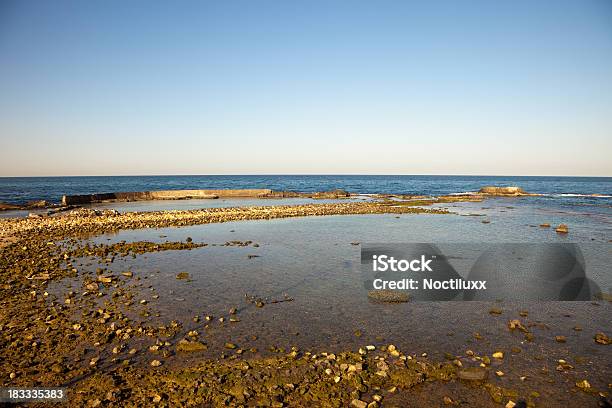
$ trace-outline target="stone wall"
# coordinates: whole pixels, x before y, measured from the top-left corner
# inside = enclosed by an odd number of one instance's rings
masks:
[[[105,193],[85,195],[64,195],[62,198],[62,205],[68,205],[87,204],[108,201],[132,201],[155,200],[199,199],[212,199],[222,197],[261,197],[269,194],[273,191],[269,189],[238,189],[234,190],[168,190],[156,191],[134,192],[125,192]]]

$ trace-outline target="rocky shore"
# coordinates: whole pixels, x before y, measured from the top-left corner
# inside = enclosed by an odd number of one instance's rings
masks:
[[[225,313],[215,316],[204,313],[165,323],[152,324],[149,318],[160,314],[139,292],[144,287],[155,296],[155,288],[146,284],[146,277],[120,268],[121,260],[167,251],[191,251],[210,245],[190,239],[157,243],[144,241],[95,244],[88,239],[99,234],[129,229],[173,227],[244,220],[261,220],[292,217],[371,214],[443,214],[447,211],[423,207],[434,202],[457,201],[461,198],[431,199],[416,197],[400,202],[387,197],[374,201],[286,206],[268,206],[119,214],[113,210],[76,209],[46,217],[0,220],[0,271],[2,295],[0,302],[0,382],[4,387],[63,386],[71,390],[65,406],[316,406],[372,408],[382,406],[460,405],[465,401],[480,401],[482,405],[539,406],[537,391],[527,392],[498,385],[493,379],[498,376],[492,366],[504,355],[468,352],[461,356],[450,354],[446,360],[436,361],[388,343],[365,344],[353,350],[307,350],[271,346],[266,356],[243,340],[228,338],[228,329],[241,323],[238,305],[228,304]],[[597,398],[606,398],[606,391],[591,384],[585,375],[577,374],[575,400],[596,404]],[[273,299],[246,298],[245,303],[257,310],[291,298]],[[533,339],[532,328],[516,319],[507,329]],[[53,292],[50,286],[66,278],[76,280],[77,286],[64,292]],[[601,331],[593,339],[594,347],[605,347],[611,343],[609,337]],[[254,248],[258,243],[233,241],[219,245]],[[177,273],[176,280],[189,280],[189,274]],[[571,370],[568,363],[559,363],[562,370]],[[455,386],[461,386],[461,398],[453,391]],[[255,340],[258,333],[252,333],[250,339]]]
[[[406,203],[387,202],[355,202],[323,204],[220,208],[180,211],[161,211],[126,213],[122,214],[113,210],[76,209],[47,217],[38,217],[23,219],[0,219],[0,242],[12,239],[21,240],[36,234],[41,234],[51,239],[59,239],[69,236],[81,236],[85,234],[96,234],[123,229],[154,228],[203,224],[244,220],[254,220],[311,216],[404,213],[448,213],[444,210],[424,208],[420,206],[432,204],[434,201],[418,201]]]
[[[340,189],[327,191],[313,192],[277,191],[269,189],[201,189],[199,190],[167,190],[153,191],[100,193],[80,195],[64,195],[60,203],[54,203],[44,200],[32,201],[22,205],[18,204],[0,202],[0,211],[44,209],[53,209],[48,212],[49,215],[71,209],[77,206],[99,203],[143,201],[168,200],[213,199],[224,198],[255,198],[262,199],[295,198],[328,199],[338,199],[354,197],[359,195]],[[495,196],[515,197],[526,196],[535,196],[539,194],[529,193],[516,186],[504,187],[484,186],[478,192],[434,197],[414,195],[396,194],[376,194],[375,197],[390,198],[440,200],[448,200],[453,197],[466,199],[470,197],[474,199]]]

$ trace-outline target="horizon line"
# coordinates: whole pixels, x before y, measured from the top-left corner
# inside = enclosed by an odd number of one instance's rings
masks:
[[[90,175],[40,175],[18,176],[4,176],[0,175],[1,179],[16,178],[65,178],[72,177],[76,178],[95,177],[187,177],[206,177],[211,176],[216,177],[220,176],[225,177],[235,177],[250,176],[254,177],[277,176],[310,176],[314,177],[319,176],[386,176],[390,177],[394,176],[441,177],[449,176],[454,177],[548,177],[552,178],[557,177],[569,178],[573,177],[590,178],[612,178],[612,176],[595,175],[543,175],[521,174],[517,175],[501,174],[437,174],[439,173],[419,174],[397,173],[396,174],[382,173],[263,173],[241,174],[234,174],[212,173],[206,174],[189,173],[185,174],[112,174],[102,175],[98,174]]]

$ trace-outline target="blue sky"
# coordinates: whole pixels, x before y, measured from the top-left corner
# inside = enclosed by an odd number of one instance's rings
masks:
[[[612,3],[608,0],[564,1],[273,1],[164,2],[142,1],[0,1],[0,176],[155,174],[411,174],[612,175]]]

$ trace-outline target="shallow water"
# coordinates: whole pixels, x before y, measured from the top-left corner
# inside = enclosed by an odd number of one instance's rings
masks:
[[[494,361],[492,365],[510,374],[495,380],[504,386],[524,390],[535,389],[552,395],[559,391],[550,381],[572,387],[576,376],[555,372],[556,360],[566,359],[577,367],[575,375],[587,375],[592,384],[605,388],[612,362],[609,348],[593,342],[594,333],[603,331],[609,333],[612,310],[609,302],[412,302],[396,304],[372,303],[364,290],[360,269],[360,246],[350,244],[360,242],[425,242],[442,243],[465,242],[566,242],[589,243],[594,239],[601,245],[609,245],[610,220],[524,206],[517,200],[497,199],[479,203],[458,203],[446,206],[464,215],[478,213],[486,216],[434,215],[427,214],[393,215],[333,216],[233,222],[174,228],[122,231],[93,238],[94,242],[107,243],[122,241],[184,241],[187,237],[210,246],[186,251],[164,251],[117,259],[109,266],[115,274],[127,270],[134,272],[134,279],[124,279],[137,295],[135,299],[145,299],[152,314],[145,320],[155,326],[175,319],[184,323],[183,334],[196,329],[210,348],[202,356],[216,358],[222,353],[224,342],[233,342],[245,349],[258,348],[257,354],[266,354],[269,347],[336,350],[355,349],[366,344],[394,344],[406,352],[443,359],[446,353],[463,356],[467,350],[488,354],[501,349],[509,356],[502,361]],[[606,291],[610,289],[609,252],[590,254],[586,251],[585,259],[598,265],[597,283]],[[521,333],[508,331],[507,321],[519,318],[536,336],[533,342],[526,341]],[[530,227],[543,222],[564,222],[570,226],[570,235],[559,235],[550,228]],[[81,288],[79,279],[72,278],[50,287],[56,293]],[[216,318],[223,316],[228,320],[230,307],[237,307],[239,323],[219,323]],[[265,307],[259,308],[245,300],[245,294],[265,299]],[[260,246],[222,246],[226,241],[252,241]],[[204,321],[194,322],[192,317],[216,316],[206,329]],[[501,317],[488,314],[492,306],[504,309]],[[97,265],[84,262],[78,269],[93,271]],[[190,280],[176,280],[178,272],[189,272]],[[566,343],[555,342],[556,335],[566,336]],[[527,311],[529,316],[519,316],[519,311]],[[518,377],[531,378],[527,384]],[[482,224],[483,217],[491,224]]]

